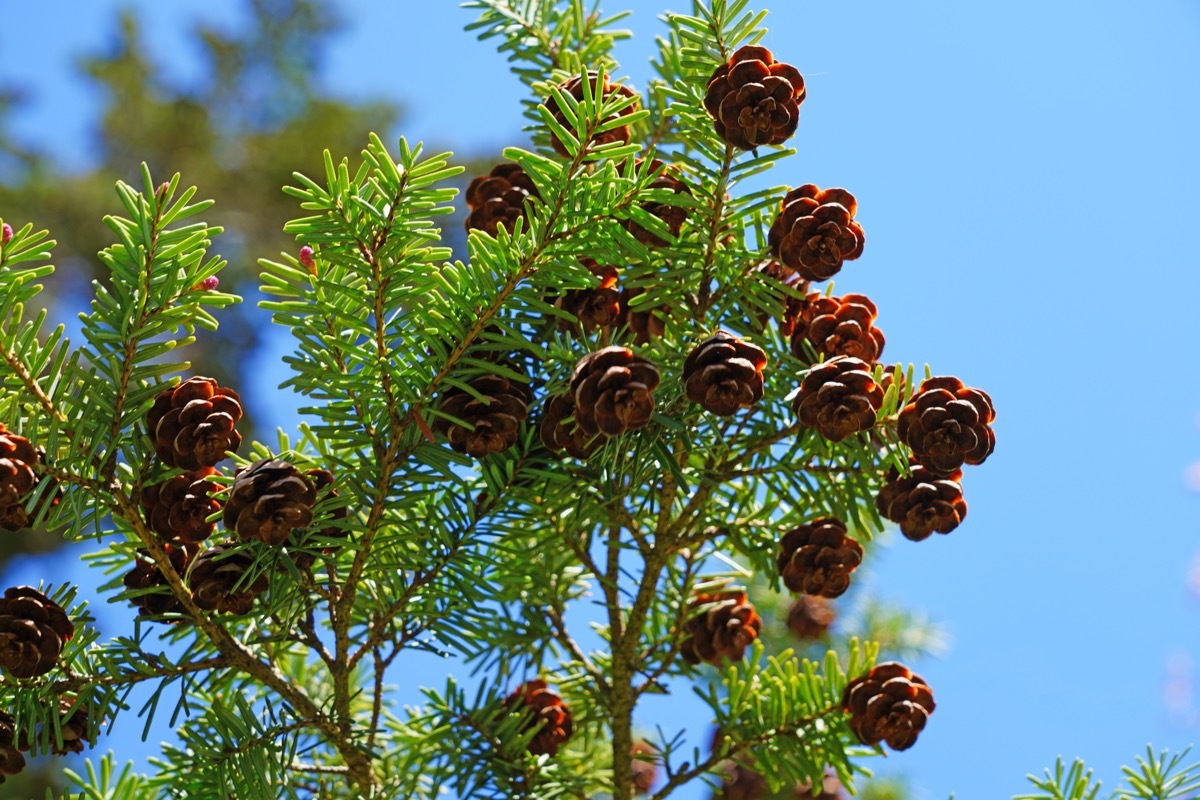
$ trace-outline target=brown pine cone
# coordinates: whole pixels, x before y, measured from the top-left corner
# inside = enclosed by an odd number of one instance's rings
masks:
[[[17,743],[17,737],[14,718],[6,711],[0,710],[0,785],[5,782],[7,776],[13,776],[19,774],[26,765],[26,760]]]
[[[776,61],[769,49],[760,46],[746,45],[735,51],[727,63],[718,67],[709,80],[704,101],[705,108],[713,118],[716,132],[723,140],[743,150],[753,149],[763,145],[779,145],[792,136],[798,124],[800,105],[807,96],[802,76],[792,65]]]
[[[643,289],[622,289],[621,294],[621,324],[626,325],[633,334],[635,345],[645,345],[662,336],[665,331],[665,321],[652,309],[633,310],[629,304],[632,299],[643,293]]]
[[[803,425],[817,428],[822,436],[837,443],[859,431],[868,430],[875,425],[877,413],[883,403],[883,389],[874,381],[869,365],[857,358],[838,356],[812,367],[802,381],[799,391],[793,401],[793,409]]]
[[[30,516],[25,507],[27,500],[39,483],[35,472],[35,466],[44,462],[44,452],[33,446],[27,438],[7,430],[4,425],[0,423],[0,527],[10,531],[17,531],[29,525]],[[44,494],[43,498],[51,498],[51,502],[57,502],[57,492],[51,491]]]
[[[810,343],[819,360],[822,356],[826,359],[836,356],[852,356],[870,364],[877,362],[884,348],[885,338],[882,331],[872,325],[878,313],[875,304],[866,296],[859,294],[848,294],[841,297],[831,297],[814,291],[808,295],[803,302],[791,340],[791,352],[802,361],[812,363],[803,343]]]
[[[899,413],[897,430],[900,439],[912,449],[914,457],[933,475],[950,475],[964,464],[981,465],[994,450],[995,434],[989,425],[995,420],[995,413],[990,396],[984,391],[967,387],[956,377],[931,377],[922,382],[917,392]]]
[[[793,270],[774,260],[769,260],[756,269],[759,275],[777,282],[802,295],[806,295],[810,281],[805,281]],[[801,313],[806,301],[804,297],[796,297],[789,293],[782,296],[784,312],[778,319],[780,333],[785,337],[791,337],[795,331]],[[759,317],[760,326],[765,326],[768,317],[764,314]]]
[[[685,359],[682,374],[688,399],[703,406],[707,410],[719,416],[730,416],[742,408],[749,408],[763,397],[763,369],[767,362],[766,354],[759,346],[746,342],[725,330],[721,330],[697,346]]]
[[[236,451],[241,445],[241,436],[233,427],[243,414],[240,398],[232,389],[220,387],[215,379],[197,376],[190,378],[174,388],[166,389],[157,395],[147,417],[157,456],[168,466],[192,471],[213,466],[225,458],[227,451]]]
[[[558,326],[562,331],[578,333],[581,326],[584,334],[589,334],[598,327],[609,328],[619,321],[621,314],[620,293],[616,287],[620,271],[613,265],[601,266],[594,259],[586,258],[580,260],[601,281],[595,289],[569,289],[555,301],[555,306],[576,317],[577,323],[559,317]]]
[[[847,531],[845,524],[836,518],[825,517],[791,530],[782,537],[778,565],[784,584],[791,591],[833,599],[843,594],[850,585],[851,575],[861,563],[864,551],[859,543],[846,535]]]
[[[902,534],[910,540],[919,541],[926,539],[934,532],[946,534],[955,529],[966,516],[967,510],[961,487],[961,471],[955,471],[944,476],[935,475],[913,461],[910,475],[902,477],[895,467],[891,468],[886,482],[877,496],[877,508],[883,517],[899,524]]]
[[[686,207],[672,205],[659,201],[648,201],[640,204],[644,210],[664,221],[672,236],[678,237],[688,214]],[[674,167],[669,165],[664,169],[661,160],[653,159],[650,166],[652,170],[663,170],[651,182],[648,188],[654,190],[664,189],[671,191],[691,197],[691,191],[683,182],[676,177]],[[627,219],[623,224],[636,240],[650,247],[661,247],[668,244],[665,240],[640,225],[632,219]],[[639,167],[643,159],[638,159]]]
[[[145,590],[159,587],[162,591],[140,595],[129,598],[129,602],[139,609],[139,616],[158,616],[170,613],[182,613],[183,606],[171,591],[166,579],[146,549],[138,549],[134,567],[124,576],[123,583],[128,590]],[[199,545],[176,545],[166,544],[165,549],[174,569],[181,576],[185,575],[192,559],[199,550]]]
[[[537,727],[538,732],[529,743],[528,752],[534,755],[556,755],[559,747],[569,739],[573,731],[573,720],[570,711],[559,695],[549,691],[546,681],[535,679],[525,683],[505,699],[504,708],[517,713],[533,713],[522,731],[526,732]]]
[[[703,661],[718,666],[723,659],[738,660],[742,658],[745,647],[756,639],[762,627],[762,621],[744,591],[730,590],[716,593],[695,595],[689,602],[689,608],[693,613],[684,626],[685,637],[681,643],[681,655],[688,664],[696,665]]]
[[[634,758],[632,763],[634,791],[638,794],[648,794],[657,776],[657,770],[658,750],[646,741],[637,741],[633,746],[631,751]]]
[[[627,347],[609,346],[583,357],[575,367],[569,389],[575,400],[575,422],[585,432],[591,434],[602,433],[608,436],[615,436],[627,430],[641,428],[648,424],[653,414],[655,405],[652,393],[660,381],[658,369],[648,361],[636,356]]]
[[[898,662],[885,662],[874,667],[867,675],[851,681],[845,688],[842,699],[843,711],[850,713],[849,726],[862,743],[873,746],[884,740],[893,750],[902,751],[913,745],[935,707],[931,691],[924,680]]]
[[[598,435],[585,433],[574,420],[575,409],[573,396],[569,393],[546,396],[543,407],[543,417],[539,429],[541,441],[552,451],[557,452],[565,450],[569,456],[579,459],[586,459],[603,444],[603,439]]]
[[[764,777],[756,771],[742,763],[733,760],[722,763],[722,785],[713,795],[713,800],[761,800],[767,796],[769,788]]]
[[[60,728],[63,746],[59,747],[52,732],[49,736],[49,743],[50,751],[57,755],[77,754],[82,753],[86,744],[89,748],[95,743],[88,737],[89,718],[87,706],[82,703],[72,711],[71,707],[73,703],[72,699],[63,698],[59,700]]]
[[[165,481],[145,487],[142,492],[140,502],[147,522],[163,541],[167,542],[178,539],[186,543],[199,543],[212,534],[216,524],[205,522],[206,518],[221,510],[221,503],[210,495],[218,488],[205,478],[217,473],[213,468],[207,467],[176,476]]]
[[[7,588],[0,600],[0,667],[16,678],[26,678],[40,676],[52,670],[60,657],[64,646],[74,635],[75,627],[63,609],[45,595],[29,586]]]
[[[828,280],[840,270],[844,260],[856,260],[863,251],[864,233],[860,224],[854,220],[857,206],[854,196],[846,190],[838,188],[822,190],[811,183],[792,190],[785,196],[780,211],[768,232],[768,245],[772,254],[807,280],[814,281]]]
[[[494,237],[498,235],[498,227],[501,223],[511,233],[514,229],[516,220],[525,216],[528,209],[527,200],[540,197],[534,184],[523,168],[514,163],[503,163],[494,167],[488,175],[475,177],[466,189],[466,198],[470,211],[465,221],[466,231],[481,230]]]
[[[246,614],[252,609],[255,598],[269,588],[268,576],[264,573],[250,580],[247,575],[253,564],[252,556],[243,551],[237,551],[232,543],[216,545],[198,554],[193,561],[187,576],[187,582],[192,592],[193,600],[200,609],[223,613]]]
[[[316,486],[290,463],[282,460],[261,460],[237,471],[224,509],[223,522],[225,529],[243,539],[257,539],[269,545],[277,546],[283,544],[293,530],[307,526],[312,521],[312,509],[316,502]]]
[[[602,87],[602,92],[597,92],[598,73],[589,72],[588,79],[592,94],[599,106],[602,97],[607,102],[614,93],[626,97],[636,97],[636,92],[626,86],[605,80]],[[628,125],[621,125],[593,136],[589,144],[594,147],[614,143],[624,144],[630,140],[631,133]],[[560,107],[557,99],[553,94],[544,101],[548,111],[566,130],[574,134],[576,129],[567,119]],[[581,103],[584,95],[583,81],[580,76],[575,76],[558,87]],[[637,110],[637,102],[627,106],[615,115],[605,118],[602,122],[607,123],[632,114]],[[568,150],[555,134],[551,133],[551,140],[554,150],[563,157],[570,157]]]
[[[520,422],[526,418],[533,395],[527,384],[499,375],[482,375],[469,381],[469,385],[484,399],[478,398],[457,387],[451,388],[443,394],[439,409],[443,412],[467,423],[470,427],[440,416],[434,422],[435,429],[445,434],[453,450],[478,458],[505,451],[515,443],[519,434]]]
[[[804,594],[796,599],[788,610],[787,627],[801,641],[822,639],[837,616],[832,604],[823,597]]]

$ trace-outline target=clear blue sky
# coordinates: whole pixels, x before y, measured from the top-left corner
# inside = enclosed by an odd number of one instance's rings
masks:
[[[965,477],[970,516],[958,532],[924,542],[894,544],[877,574],[878,589],[943,621],[954,637],[947,657],[918,665],[937,693],[938,710],[916,748],[888,759],[887,768],[907,772],[928,800],[1008,797],[1024,788],[1024,774],[1048,766],[1057,754],[1084,756],[1112,788],[1118,769],[1149,742],[1178,749],[1197,739],[1189,663],[1200,651],[1200,605],[1186,587],[1200,525],[1200,495],[1188,491],[1182,473],[1200,455],[1198,343],[1200,176],[1200,4],[1187,0],[1116,3],[804,2],[772,0],[768,46],[805,73],[809,93],[794,144],[800,152],[772,175],[776,183],[842,185],[856,193],[869,241],[865,256],[839,275],[838,291],[865,291],[879,304],[889,360],[926,362],[991,392],[998,410],[996,454]],[[451,2],[358,2],[340,4],[351,24],[324,65],[326,86],[353,96],[389,96],[408,107],[401,133],[463,150],[484,151],[523,141],[518,103],[523,89],[494,51],[460,32],[471,16]],[[5,4],[4,27],[39,25],[50,31],[41,41],[24,35],[0,37],[0,81],[28,87],[36,100],[19,123],[22,134],[79,166],[89,160],[96,104],[70,75],[71,57],[100,46],[112,29],[113,0]],[[232,26],[240,17],[236,0],[140,1],[165,70],[186,80],[197,67],[180,34],[197,17]],[[637,38],[618,52],[634,84],[644,85],[663,0],[612,0],[606,9],[634,8]],[[44,577],[40,561],[15,565],[11,577]],[[419,667],[432,683],[440,664]],[[479,123],[461,124],[467,104]]]

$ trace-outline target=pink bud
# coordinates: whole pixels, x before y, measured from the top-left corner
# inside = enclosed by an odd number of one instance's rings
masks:
[[[191,288],[196,291],[210,291],[216,289],[219,285],[219,279],[215,276],[211,276],[196,284]]]
[[[311,269],[315,267],[314,250],[309,246],[304,246],[300,249],[298,259],[300,264],[305,267]]]
[[[0,232],[0,245],[7,244],[13,237],[14,233],[12,228],[8,223],[4,223]]]
[[[156,192],[156,196],[161,200],[166,194],[169,187],[169,182],[162,182],[157,188]]]

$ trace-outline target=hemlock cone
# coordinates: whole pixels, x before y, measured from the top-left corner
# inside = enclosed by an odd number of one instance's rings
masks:
[[[861,563],[864,549],[858,542],[846,535],[846,524],[835,518],[821,518],[787,532],[781,540],[778,567],[784,583],[790,591],[830,598],[839,597],[849,587],[851,575]]]
[[[653,392],[661,382],[658,369],[647,360],[634,355],[627,347],[611,346],[587,355],[578,362],[573,373],[570,386],[575,402],[575,422],[585,433],[615,436],[627,430],[641,428],[649,423],[655,407]]]
[[[191,472],[187,472],[144,488],[140,500],[147,521],[164,542],[176,540],[186,543],[199,543],[212,534],[216,527],[216,522],[206,522],[207,518],[221,510],[221,502],[211,495],[220,489],[205,478],[217,474],[210,466]]]
[[[560,696],[550,691],[545,680],[535,679],[525,683],[505,699],[505,706],[511,713],[532,714],[522,730],[536,729],[537,733],[528,744],[528,751],[534,755],[556,755],[559,747],[569,739],[573,732],[573,721],[570,711]]]
[[[539,197],[535,184],[518,164],[502,163],[495,166],[488,175],[476,177],[467,188],[465,195],[470,211],[464,223],[467,231],[480,230],[494,237],[498,235],[499,225],[503,224],[508,232],[512,234],[517,219],[525,216],[528,210],[528,200]]]
[[[252,608],[256,597],[269,589],[269,580],[267,574],[261,574],[251,579],[250,575],[254,565],[253,558],[245,551],[237,549],[233,543],[216,545],[200,553],[194,558],[187,576],[187,583],[197,606],[204,610],[243,615],[249,613]]]
[[[16,678],[28,678],[44,675],[55,667],[67,642],[74,636],[75,627],[64,610],[47,596],[29,586],[7,588],[0,600],[0,667]]]
[[[746,647],[756,639],[762,627],[762,621],[744,591],[724,591],[711,594],[698,594],[689,601],[689,608],[695,610],[684,626],[685,637],[680,646],[681,656],[690,664],[694,665],[703,662],[718,664],[726,659],[737,660],[741,658]]]
[[[843,691],[842,709],[850,714],[849,727],[864,744],[874,745],[885,741],[893,750],[902,751],[912,746],[935,708],[932,692],[923,679],[898,662],[888,662],[875,666],[869,673],[850,682]]]
[[[892,467],[877,497],[877,509],[883,517],[899,524],[902,534],[910,540],[919,541],[926,539],[934,532],[947,534],[957,528],[968,512],[961,485],[962,471],[955,471],[943,476],[936,475],[914,461],[909,476],[901,476],[896,468]]]
[[[995,435],[990,426],[996,417],[990,396],[981,390],[965,387],[960,379],[953,377],[932,377],[923,381],[917,392],[900,412],[897,427],[899,438],[912,449],[914,458],[933,475],[950,475],[965,463],[975,465],[982,464],[994,449]]]
[[[491,453],[501,453],[513,446],[517,439],[521,422],[527,417],[532,394],[527,384],[499,375],[484,375],[468,381],[473,393],[457,387],[450,389],[443,397],[438,410],[463,422],[457,422],[445,416],[438,416],[434,427],[446,435],[452,448],[475,458],[481,458]]]
[[[763,369],[768,361],[763,349],[722,330],[700,343],[688,356],[683,365],[683,378],[688,399],[703,406],[707,410],[719,416],[731,416],[740,409],[750,407],[763,398]]]
[[[212,467],[225,458],[227,451],[237,451],[241,443],[241,436],[233,427],[243,414],[239,395],[231,389],[220,387],[215,379],[196,376],[158,394],[146,418],[157,455],[166,466],[190,470]]]
[[[764,47],[748,45],[737,49],[725,64],[718,67],[709,80],[703,104],[713,118],[717,134],[728,143],[745,151],[763,145],[779,145],[792,136],[799,122],[799,107],[806,95],[803,77],[792,65],[776,61],[770,50]]]
[[[627,98],[635,98],[639,96],[630,88],[618,83],[612,83],[606,78],[597,90],[599,75],[595,72],[588,72],[588,88],[597,105],[609,100],[615,94]],[[593,147],[611,144],[623,144],[630,140],[631,132],[628,125],[619,125],[594,135],[588,144]],[[551,94],[545,101],[546,107],[554,118],[568,131],[573,131],[574,126],[568,120],[555,95]],[[581,76],[576,76],[557,87],[578,102],[584,100],[584,83]],[[604,119],[603,123],[611,123],[634,113],[637,107],[637,101],[627,106],[615,114]],[[552,132],[551,141],[556,152],[563,157],[570,157],[566,145]]]
[[[807,281],[826,281],[841,270],[844,261],[856,259],[862,254],[865,240],[863,228],[854,218],[857,207],[856,200],[850,192],[839,188],[822,190],[810,183],[791,190],[784,198],[779,212],[769,231],[768,242],[772,254]]]
[[[882,405],[884,397],[883,389],[875,382],[868,364],[856,358],[840,356],[813,366],[802,380],[800,388],[793,401],[793,409],[803,425],[816,428],[822,436],[834,442],[840,442],[852,434],[872,428],[876,423],[876,415]]]
[[[223,523],[226,530],[242,539],[256,539],[268,545],[277,546],[283,544],[294,530],[307,526],[312,520],[312,509],[316,502],[316,486],[292,464],[285,461],[263,459],[237,471],[224,508]]]
[[[815,292],[809,294],[801,304],[791,339],[791,351],[797,358],[807,362],[809,358],[804,346],[806,342],[811,345],[819,360],[840,356],[852,356],[872,365],[878,361],[884,348],[885,338],[881,330],[873,325],[878,312],[874,303],[866,295],[854,294],[834,297]]]

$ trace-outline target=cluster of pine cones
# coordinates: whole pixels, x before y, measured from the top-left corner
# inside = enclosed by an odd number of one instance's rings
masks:
[[[241,437],[234,426],[243,415],[239,396],[231,389],[219,386],[215,379],[198,376],[158,393],[147,420],[157,458],[166,467],[187,470],[181,474],[143,488],[139,499],[148,526],[162,541],[171,566],[184,580],[196,605],[202,610],[239,614],[249,613],[257,596],[269,589],[268,575],[252,572],[253,558],[231,540],[202,549],[204,540],[213,534],[217,523],[206,521],[219,512],[225,531],[241,540],[257,540],[272,547],[286,543],[294,531],[309,526],[319,495],[334,495],[332,474],[322,469],[303,472],[284,460],[261,460],[237,470],[227,492],[211,478],[220,475],[215,466],[240,445]],[[170,590],[167,579],[147,549],[140,549],[134,566],[123,579],[140,614],[153,617],[183,611],[183,606]],[[321,530],[324,535],[338,535],[337,527]]]
[[[38,731],[32,736],[17,731],[14,718],[6,711],[0,710],[0,784],[4,783],[6,778],[20,773],[26,766],[25,753],[32,749],[36,740],[45,737],[49,739],[49,751],[56,755],[78,754],[93,743],[89,735],[90,720],[87,708],[84,704],[76,705],[75,700],[65,696],[58,699],[59,726],[61,745],[50,731]]]

